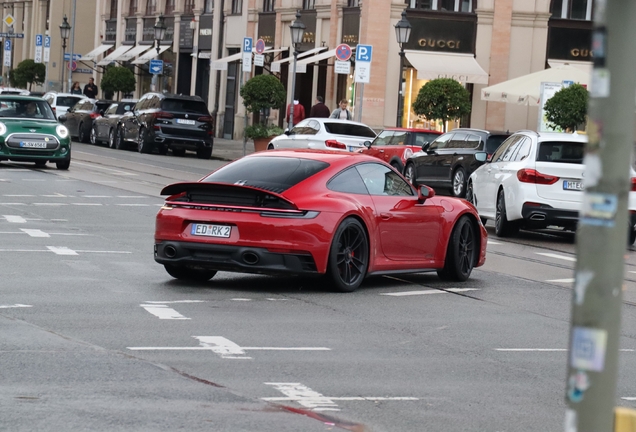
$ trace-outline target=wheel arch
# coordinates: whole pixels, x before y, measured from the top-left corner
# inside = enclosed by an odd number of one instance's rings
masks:
[[[458,222],[462,217],[467,216],[477,236],[478,253],[475,254],[475,258],[474,266],[477,267],[478,265],[485,246],[482,245],[480,231],[481,233],[481,224],[477,216],[469,209],[467,208],[462,211],[451,221],[447,221],[449,225],[451,225],[448,231],[448,236],[447,240],[443,245],[443,250],[441,250],[439,255],[440,261],[445,264],[448,251],[449,243],[455,228]]]
[[[339,219],[335,225],[327,253],[327,259],[325,259],[325,267],[322,273],[326,273],[327,269],[328,258],[331,251],[331,247],[333,243],[336,231],[346,219],[354,219],[359,222],[362,226],[368,239],[368,243],[369,251],[368,250],[369,261],[367,265],[367,274],[371,272],[373,268],[374,254],[371,252],[377,249],[376,240],[370,235],[370,231],[367,223],[362,216],[354,212],[350,212],[345,214]]]
[[[394,156],[390,159],[389,164],[395,167],[397,164],[397,167],[396,167],[400,173],[403,173],[405,169],[405,165],[402,161],[398,156]]]

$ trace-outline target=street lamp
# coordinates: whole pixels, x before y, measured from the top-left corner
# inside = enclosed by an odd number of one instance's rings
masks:
[[[166,30],[166,27],[164,23],[164,16],[160,15],[155,25],[154,26],[154,33],[155,39],[157,43],[156,49],[158,55],[160,52],[160,46],[161,42],[164,38]]]
[[[60,33],[62,40],[62,64],[61,62],[62,70],[62,77],[61,81],[62,85],[62,92],[64,85],[64,59],[66,46],[66,42],[70,36],[71,28],[68,22],[66,14],[63,19],[63,23],[59,26],[60,28]],[[72,55],[69,62],[73,62]]]
[[[293,69],[291,93],[291,101],[289,125],[290,131],[294,124],[294,100],[295,96],[296,74],[298,52],[297,45],[301,43],[303,39],[306,27],[300,19],[301,15],[299,9],[296,14],[296,19],[290,26],[291,38],[294,49],[293,56]]]
[[[402,77],[404,65],[404,44],[408,43],[410,36],[412,27],[410,23],[406,18],[406,10],[402,10],[401,19],[395,26],[396,36],[397,41],[400,46],[400,61],[399,84],[398,101],[397,116],[396,127],[402,127],[403,107],[404,101],[402,85]]]

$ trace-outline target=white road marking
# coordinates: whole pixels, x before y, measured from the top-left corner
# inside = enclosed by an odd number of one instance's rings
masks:
[[[250,301],[253,299],[247,298],[233,298],[229,300],[236,301]]]
[[[54,198],[59,197],[66,197],[68,196],[58,193],[50,195],[40,195],[43,197],[50,197]]]
[[[633,273],[636,274],[636,271],[629,271],[629,273]]]
[[[179,300],[175,301],[146,301],[143,303],[150,304],[164,304],[183,303],[201,303],[206,302],[208,301],[200,300]]]
[[[101,206],[104,204],[98,203],[71,203],[71,205],[82,206]]]
[[[123,171],[119,170],[106,168],[98,165],[78,162],[74,160],[74,165],[77,165],[89,167],[92,170],[96,170],[94,169],[101,170],[111,172],[112,174],[126,176],[137,176],[138,174]]]
[[[79,197],[83,198],[112,198],[112,196],[100,195],[84,195]]]
[[[391,293],[382,293],[379,295],[394,296],[398,297],[403,296],[426,295],[431,294],[446,294],[450,292],[465,292],[479,290],[474,288],[451,288],[443,290],[432,289],[428,290],[412,291],[399,292]]]
[[[0,305],[0,309],[17,308],[29,308],[33,306],[31,305],[15,304],[13,305]]]
[[[265,382],[264,384],[272,386],[279,391],[287,396],[284,400],[294,401],[307,408],[314,410],[327,410],[339,411],[335,402],[331,399],[323,395],[300,383],[287,383]],[[269,398],[261,398],[264,400],[269,400]]]
[[[149,204],[140,204],[137,203],[133,204],[115,204],[118,206],[134,206],[136,207],[149,206]]]
[[[164,305],[153,305],[141,304],[140,306],[150,313],[156,316],[161,319],[182,320],[189,320],[191,319],[182,315],[175,310]]]
[[[636,397],[621,397],[622,400],[631,401],[636,401]]]
[[[133,252],[127,251],[110,251],[86,250],[78,250],[75,252],[82,253],[95,253],[114,254],[130,254]]]
[[[565,283],[571,283],[575,282],[575,279],[573,278],[566,278],[564,279],[558,279],[546,280],[546,282]]]
[[[66,247],[47,246],[47,250],[48,249],[58,255],[78,255],[77,251],[72,250],[67,247]]]
[[[287,301],[290,299],[284,299],[270,298],[266,298],[266,300],[271,301]]]
[[[27,234],[32,237],[50,237],[50,235],[49,234],[37,229],[19,229],[23,232]]]
[[[564,352],[568,349],[545,348],[498,348],[494,351],[507,352]],[[621,349],[618,351],[625,352],[635,352],[635,349]]]
[[[535,254],[551,258],[559,259],[574,262],[576,262],[576,257],[568,256],[559,254],[551,253],[544,253],[538,252]]]
[[[12,203],[8,202],[10,203],[1,203],[2,205],[11,206],[24,206],[28,204],[26,203],[21,203],[15,202],[17,203]]]
[[[489,240],[488,239],[487,244],[492,245],[500,245],[503,243],[491,240]]]
[[[21,194],[3,194],[4,197],[35,197],[35,195]]]
[[[242,347],[226,338],[219,336],[192,336],[196,339],[198,339],[201,346],[197,347],[127,347],[127,349],[132,350],[206,350],[214,352],[224,359],[253,359],[245,355],[245,351],[253,350],[268,351],[331,351],[331,348],[321,347]]]
[[[42,182],[47,181],[44,179],[22,179],[22,181],[29,182],[27,181]]]
[[[145,198],[149,198],[146,196],[117,196],[117,198],[140,198],[144,199]]]
[[[24,218],[20,216],[10,215],[3,215],[3,216],[7,222],[14,223],[24,223],[28,222]]]
[[[32,203],[32,205],[37,206],[65,206],[69,204],[67,203]]]

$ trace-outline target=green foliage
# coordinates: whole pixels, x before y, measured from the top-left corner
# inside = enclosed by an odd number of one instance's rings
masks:
[[[110,93],[121,92],[125,94],[134,92],[136,87],[136,80],[132,71],[125,67],[108,67],[104,73],[100,85],[101,88],[104,93]]]
[[[245,136],[250,139],[267,138],[280,135],[283,133],[283,129],[272,125],[269,126],[259,123],[252,125],[248,126],[245,130]]]
[[[280,108],[284,106],[286,95],[285,90],[279,79],[273,75],[264,75],[257,75],[247,81],[241,89],[240,94],[243,99],[243,104],[249,112],[256,113],[263,109]]]
[[[558,128],[568,131],[575,131],[577,126],[585,123],[589,96],[589,93],[586,88],[579,84],[573,84],[556,92],[553,97],[547,100],[544,107],[547,121],[552,128]]]
[[[471,109],[470,94],[459,82],[449,78],[438,78],[430,81],[421,88],[415,101],[412,106],[413,109],[416,114],[425,116],[429,120],[441,120],[446,129],[446,121],[460,118],[470,113]]]
[[[26,59],[18,64],[16,68],[11,70],[9,74],[9,80],[12,86],[20,88],[28,88],[30,91],[32,84],[44,84],[46,72],[46,67],[44,63],[37,63],[32,59]]]

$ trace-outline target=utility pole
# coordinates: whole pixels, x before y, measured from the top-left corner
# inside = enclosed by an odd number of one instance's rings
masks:
[[[636,38],[636,3],[632,0],[596,0],[592,44],[594,64],[590,93],[588,133],[589,139],[585,159],[585,187],[576,243],[577,259],[572,306],[572,314],[566,385],[566,401],[568,405],[565,423],[565,432],[611,432],[614,428],[614,409],[616,390],[625,255],[628,231],[628,217],[627,202],[630,183],[629,169],[634,141],[634,112],[636,85],[636,54],[631,45]]]
[[[72,81],[73,69],[72,65],[74,64],[74,47],[76,24],[76,16],[77,0],[73,0],[72,3],[71,33],[70,44],[70,57],[68,65],[69,65],[68,80],[67,87],[67,91],[70,92],[72,87]]]

